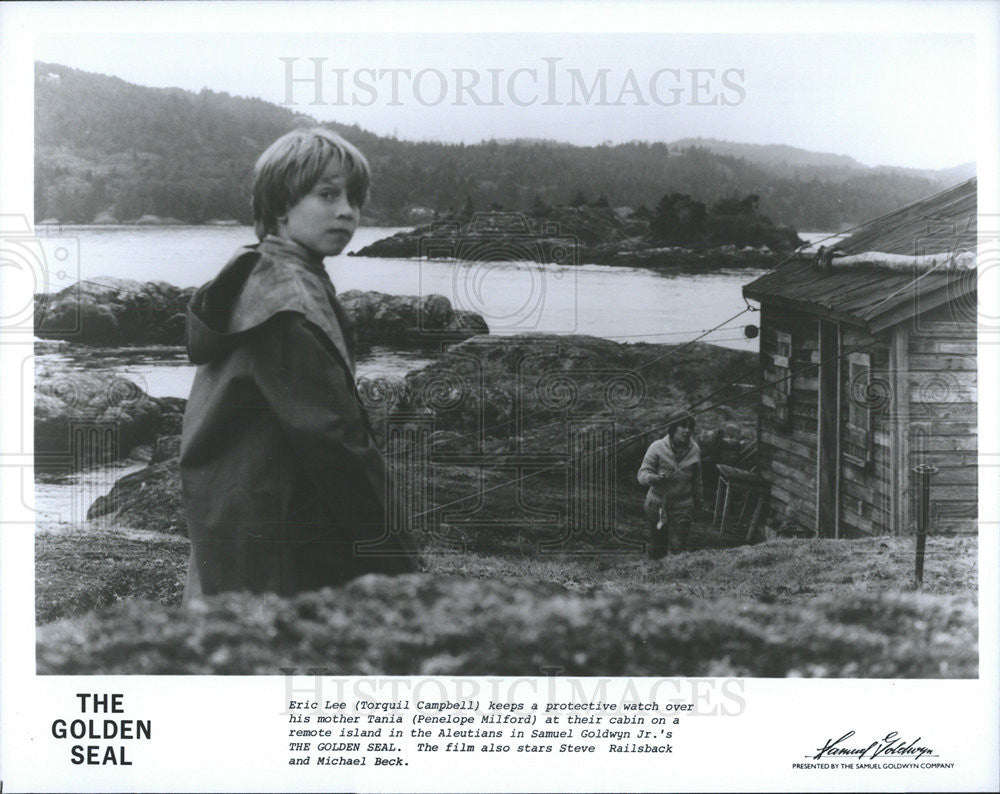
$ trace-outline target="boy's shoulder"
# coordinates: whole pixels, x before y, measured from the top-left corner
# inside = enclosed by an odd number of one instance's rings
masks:
[[[332,284],[317,271],[307,266],[294,256],[290,256],[272,246],[262,245],[252,248],[255,254],[254,265],[235,303],[231,321],[233,333],[251,329],[265,323],[279,313],[297,313],[322,330],[346,360],[350,360],[347,343],[331,303],[334,298]]]
[[[332,306],[333,288],[327,279],[301,261],[274,246],[252,245],[238,249],[214,280],[200,288],[193,297],[189,306],[189,331],[192,323],[203,324],[217,333],[235,337],[260,327],[277,315],[284,313],[298,314],[319,328],[346,360],[350,360],[345,337]]]
[[[237,259],[248,262],[246,278],[234,299],[234,309],[230,320],[232,333],[246,330],[267,321],[274,314],[284,311],[295,311],[308,315],[314,310],[329,311],[329,301],[318,277],[294,261],[257,246],[252,246],[237,252]]]

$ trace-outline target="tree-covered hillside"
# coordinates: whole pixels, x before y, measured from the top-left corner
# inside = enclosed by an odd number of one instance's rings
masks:
[[[800,152],[793,164],[775,164],[714,151],[706,146],[640,142],[586,147],[543,141],[484,142],[473,145],[404,141],[337,124],[329,124],[363,149],[374,168],[372,198],[365,212],[369,220],[402,224],[439,212],[497,208],[526,209],[536,203],[564,204],[581,195],[590,202],[603,198],[613,206],[655,208],[665,195],[679,193],[708,204],[726,196],[759,195],[759,213],[800,229],[834,229],[871,218],[940,189],[941,183],[933,174],[899,169],[872,169],[825,156],[817,166]],[[249,182],[253,160],[277,136],[312,119],[268,102],[216,92],[143,87],[58,65],[36,64],[35,220],[54,218],[70,223],[89,223],[101,218],[127,221],[150,215],[196,223],[225,218],[250,223]]]

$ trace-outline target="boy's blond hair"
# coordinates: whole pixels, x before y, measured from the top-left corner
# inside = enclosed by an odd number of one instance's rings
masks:
[[[365,157],[355,146],[333,131],[318,127],[291,131],[279,138],[262,153],[255,164],[252,191],[252,207],[257,238],[261,240],[268,234],[277,234],[278,218],[282,216],[313,188],[331,162],[339,163],[347,176],[347,196],[350,203],[360,208],[367,198],[370,181],[370,167]]]

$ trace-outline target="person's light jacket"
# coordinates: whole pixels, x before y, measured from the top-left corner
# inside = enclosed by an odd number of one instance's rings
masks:
[[[696,442],[692,439],[686,452],[678,459],[671,445],[669,435],[654,442],[648,448],[638,473],[638,480],[641,485],[648,486],[647,503],[664,504],[674,507],[700,506],[702,499],[702,486],[700,448]],[[665,480],[657,481],[662,475]]]

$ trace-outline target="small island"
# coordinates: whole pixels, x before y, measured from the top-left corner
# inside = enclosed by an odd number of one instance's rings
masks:
[[[672,193],[665,195],[655,209],[610,206],[603,197],[589,204],[581,194],[568,205],[550,206],[537,199],[528,211],[506,211],[496,205],[488,212],[476,212],[470,200],[463,211],[385,238],[356,251],[350,256],[400,258],[453,258],[471,261],[531,261],[568,265],[591,264],[701,271],[729,268],[770,268],[804,243],[793,229],[776,224],[756,211],[760,196],[728,197],[707,205],[686,194]]]

